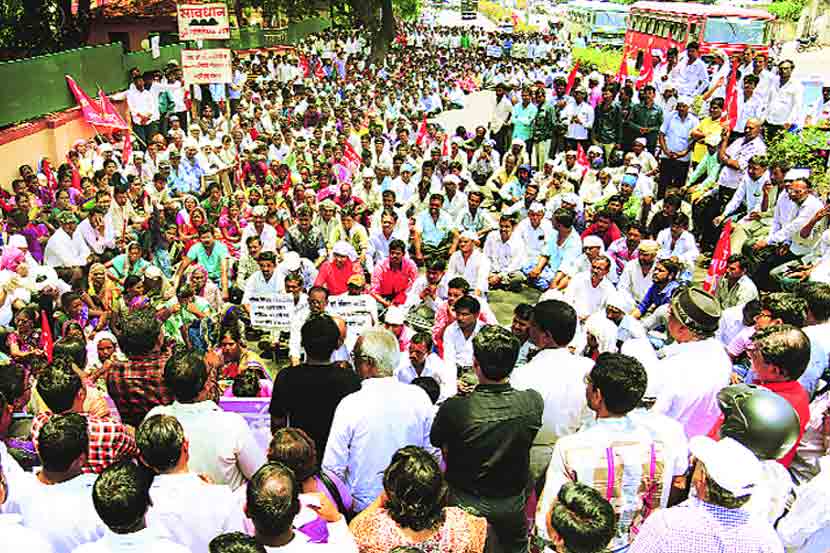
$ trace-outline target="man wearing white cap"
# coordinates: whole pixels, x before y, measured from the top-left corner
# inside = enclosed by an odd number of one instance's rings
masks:
[[[199,163],[197,157],[198,149],[198,145],[196,141],[192,139],[187,139],[183,145],[185,155],[181,157],[178,168],[179,183],[181,187],[180,189],[174,188],[172,191],[177,194],[200,194],[202,185],[202,178],[205,174],[205,170]]]
[[[484,256],[490,260],[490,273],[488,280],[490,288],[504,288],[517,292],[525,278],[521,270],[524,259],[524,246],[518,234],[514,233],[515,220],[512,216],[502,215],[499,224],[499,233],[493,232],[488,235],[484,248]]]
[[[754,488],[761,479],[762,464],[750,450],[730,437],[717,441],[701,436],[690,440],[690,450],[695,461],[692,482],[696,495],[677,506],[655,512],[645,521],[628,553],[651,553],[728,551],[732,553],[784,553],[781,541],[770,523],[759,518],[753,518],[743,507],[750,499]]]
[[[362,269],[357,259],[357,255],[353,247],[347,242],[342,240],[335,243],[332,248],[332,259],[325,261],[321,266],[318,274],[315,280],[315,286],[320,286],[324,287],[328,290],[330,295],[339,295],[347,292],[348,288],[347,284],[350,277],[355,274],[362,274]]]
[[[458,248],[450,257],[447,272],[450,279],[457,276],[462,277],[470,283],[475,296],[481,296],[486,294],[489,288],[490,262],[489,257],[484,255],[475,243],[480,239],[477,233],[468,230],[463,232],[459,237]]]
[[[582,88],[577,88],[573,94],[575,102],[566,106],[562,111],[561,116],[562,120],[567,126],[565,138],[570,148],[576,149],[578,144],[582,145],[584,150],[587,148],[588,138],[588,129],[592,129],[594,122],[594,108],[586,101],[587,91]]]
[[[248,253],[247,242],[248,238],[255,236],[259,237],[262,251],[268,251],[277,252],[279,238],[276,230],[273,226],[266,222],[266,218],[268,210],[267,206],[255,206],[252,211],[252,221],[244,227],[240,241],[240,251],[243,256]]]
[[[615,292],[613,284],[606,278],[611,268],[611,261],[606,255],[602,254],[591,261],[590,269],[579,273],[570,278],[565,293],[566,300],[574,307],[581,321],[585,321],[593,314],[605,308],[608,297]]]
[[[656,257],[659,251],[659,244],[654,240],[643,240],[639,243],[637,257],[626,262],[621,273],[617,290],[628,295],[638,304],[642,301],[652,284],[652,277],[654,270]]]
[[[678,100],[676,111],[664,121],[660,129],[658,140],[661,149],[660,174],[657,197],[662,199],[667,188],[671,185],[681,187],[685,185],[690,163],[690,151],[693,144],[690,139],[690,132],[699,125],[699,119],[688,111],[693,100],[687,96],[681,96]]]

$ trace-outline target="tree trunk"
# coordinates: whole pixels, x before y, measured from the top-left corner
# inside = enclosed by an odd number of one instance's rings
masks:
[[[370,56],[371,61],[378,63],[384,59],[395,37],[395,24],[392,0],[381,0],[381,17],[380,26],[373,29],[372,40],[372,48]]]
[[[243,12],[241,2],[241,0],[234,0],[234,10],[236,19],[237,27],[241,29],[243,26],[242,17],[243,19]]]

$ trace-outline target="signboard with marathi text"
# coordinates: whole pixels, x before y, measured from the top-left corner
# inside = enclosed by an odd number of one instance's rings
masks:
[[[223,3],[207,3],[205,4],[178,4],[178,21],[179,39],[183,41],[190,40],[219,39],[230,39],[229,17],[227,5]]]
[[[182,70],[185,83],[189,85],[194,84],[227,83],[232,82],[231,49],[207,49],[205,50],[182,50],[181,54],[182,60]]]
[[[293,295],[285,293],[276,293],[272,294],[263,294],[250,297],[251,323],[253,327],[261,329],[281,329],[285,330],[289,328],[291,324],[291,320],[295,309]]]
[[[330,314],[338,316],[345,320],[347,327],[359,330],[373,326],[373,311],[370,304],[373,299],[368,294],[353,296],[345,295],[331,296],[328,301],[328,306],[326,310]]]

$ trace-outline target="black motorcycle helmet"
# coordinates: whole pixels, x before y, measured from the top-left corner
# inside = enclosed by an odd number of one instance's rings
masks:
[[[721,437],[731,437],[752,451],[760,460],[776,460],[787,454],[794,446],[799,438],[800,425],[799,418],[795,410],[785,398],[767,389],[751,385],[739,384],[723,388],[717,395],[720,408],[724,416],[724,421],[719,433]]]

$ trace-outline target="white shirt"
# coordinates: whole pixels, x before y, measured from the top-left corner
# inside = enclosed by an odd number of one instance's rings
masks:
[[[699,58],[698,58],[690,64],[687,58],[683,58],[678,63],[672,71],[669,80],[674,81],[679,96],[696,96],[702,93],[709,86],[709,77],[706,64]]]
[[[238,488],[266,462],[265,453],[257,443],[252,432],[244,418],[236,413],[225,412],[212,401],[203,401],[185,405],[175,400],[172,405],[155,407],[148,413],[147,418],[157,414],[171,415],[178,419],[190,444],[190,455],[189,468],[196,473],[207,473],[216,484],[227,484],[233,489]]]
[[[76,241],[65,232],[63,228],[58,228],[53,235],[49,238],[44,251],[44,264],[53,267],[81,267],[87,265],[87,260],[88,250],[81,240]]]
[[[448,274],[452,277],[459,276],[463,277],[471,285],[472,289],[477,291],[483,294],[487,292],[489,287],[488,277],[490,273],[490,261],[489,257],[484,255],[477,247],[474,246],[469,258],[465,260],[462,252],[458,250],[450,257],[447,269]]]
[[[273,294],[277,293],[279,279],[276,270],[272,274],[270,280],[266,280],[261,270],[253,273],[246,282],[242,301],[242,305],[246,305],[250,304],[250,298],[253,297],[268,294]],[[284,280],[283,285],[284,288]]]
[[[830,540],[830,457],[826,456],[818,460],[822,471],[810,481],[795,489],[796,498],[788,513],[779,523],[777,529],[783,543],[788,550],[797,553],[826,553],[828,544]]]
[[[657,379],[649,379],[646,395],[658,397],[653,410],[671,417],[683,424],[687,437],[691,438],[695,436],[707,434],[721,414],[717,399],[717,393],[731,382],[732,363],[722,344],[714,338],[709,338],[702,341],[679,343],[670,349],[671,356],[665,358],[656,364],[654,374]]]
[[[97,474],[82,474],[64,482],[50,485],[43,484],[37,479],[32,480],[26,497],[21,504],[21,512],[24,526],[30,528],[51,545],[55,553],[69,553],[82,544],[93,542],[104,536],[106,527],[97,515],[92,502],[92,486],[97,478]]]
[[[148,90],[139,91],[132,86],[127,92],[127,102],[134,124],[141,125],[145,125],[154,121],[158,121],[160,117],[158,102],[158,97]],[[140,120],[139,115],[149,117],[145,123]]]
[[[323,553],[327,552],[336,553],[357,553],[358,549],[353,537],[349,530],[344,517],[335,523],[327,523],[328,534],[328,543],[315,543],[311,542],[309,537],[295,530],[293,539],[287,544],[282,546],[265,546],[265,550],[269,553],[313,553],[318,552]]]
[[[192,551],[186,547],[173,541],[157,528],[147,527],[137,532],[126,534],[117,534],[107,529],[105,534],[99,541],[82,545],[74,550],[74,553],[197,553],[197,549]],[[203,551],[207,551],[206,546]]]
[[[115,248],[115,233],[112,224],[107,225],[107,220],[105,217],[105,225],[103,235],[98,234],[98,232],[93,228],[88,217],[78,224],[73,235],[73,242],[79,245],[79,249],[83,249],[82,244],[87,248],[87,255],[93,252],[97,254],[102,254],[105,248]]]
[[[793,479],[786,468],[775,460],[762,460],[761,465],[761,478],[756,482],[749,501],[742,507],[752,515],[773,525],[784,513],[794,487]]]
[[[592,275],[590,270],[579,273],[572,278],[565,291],[566,302],[573,306],[576,311],[578,316],[582,319],[586,318],[600,310],[605,308],[605,304],[607,300],[615,291],[613,284],[607,279],[603,278],[599,285],[594,287],[591,279]]]
[[[617,287],[619,291],[628,293],[633,299],[636,304],[639,304],[645,296],[653,283],[652,278],[655,265],[654,263],[644,275],[642,268],[638,259],[632,259],[627,261],[620,276],[619,282]]]
[[[18,463],[8,452],[6,445],[0,441],[0,464],[2,471],[6,478],[8,491],[7,492],[5,502],[0,505],[0,513],[7,514],[19,514],[21,511],[21,503],[25,500],[28,488],[31,484],[33,479],[32,475],[23,471],[22,467]],[[3,535],[5,529],[0,530],[0,535]],[[0,522],[6,519],[0,518]],[[13,523],[12,519],[7,519]]]
[[[534,440],[534,445],[554,445],[559,438],[576,432],[582,424],[592,417],[587,405],[584,378],[590,371],[594,364],[591,359],[573,354],[566,348],[557,349],[546,349],[539,352],[526,364],[515,369],[510,378],[510,384],[517,390],[533,389],[540,393],[544,401],[542,425]]]
[[[438,401],[440,402],[456,394],[457,390],[457,372],[448,369],[447,365],[443,361],[435,352],[428,354],[423,368],[419,376],[407,353],[401,356],[401,362],[395,370],[394,375],[397,380],[405,384],[410,384],[416,377],[430,377],[436,380],[440,387],[440,393]]]
[[[252,236],[259,236],[262,246],[262,251],[268,251],[277,252],[277,245],[278,237],[276,229],[271,225],[267,223],[263,223],[263,229],[261,233],[257,233],[254,223],[250,223],[243,229],[240,242],[240,254],[243,256],[248,254],[247,243],[247,239]]]
[[[777,244],[788,243],[793,254],[800,256],[810,253],[813,247],[820,237],[825,225],[821,221],[814,226],[808,238],[801,238],[800,231],[824,205],[816,195],[808,195],[799,206],[790,199],[788,194],[783,194],[786,198],[786,203],[781,196],[777,204],[772,227],[767,241],[771,244]],[[784,202],[781,215],[785,218],[779,219],[778,207]],[[786,218],[787,212],[793,213],[790,219]],[[785,208],[787,203],[791,206],[789,210]]]
[[[659,231],[656,241],[660,247],[658,255],[658,259],[666,259],[672,257],[677,257],[687,271],[693,272],[699,251],[693,235],[687,231],[683,231],[681,235],[672,246],[672,240],[671,227]]]
[[[575,102],[567,104],[561,113],[561,120],[568,124],[565,137],[570,139],[583,140],[587,139],[588,135],[588,129],[592,128],[594,120],[594,109],[586,100],[579,104]],[[578,123],[572,121],[575,116],[578,120]]]
[[[176,542],[181,544],[194,553],[207,553],[210,540],[216,535],[229,532],[244,530],[243,513],[235,502],[232,490],[228,486],[205,483],[195,472],[181,474],[161,474],[154,477],[150,492],[152,503],[146,518],[148,527],[160,529]]]
[[[403,446],[414,445],[431,449],[429,436],[434,409],[427,395],[417,387],[401,383],[395,377],[364,379],[361,389],[345,397],[336,409],[322,464],[324,468],[337,474],[349,489],[354,499],[356,512],[365,509],[382,491],[382,475],[394,453]]]
[[[3,546],[5,551],[14,552],[19,551],[29,553],[53,553],[54,549],[48,542],[35,531],[21,525],[22,519],[19,515],[13,514],[2,514],[0,517],[0,536],[2,536]]]
[[[487,236],[484,247],[484,254],[490,261],[490,272],[495,273],[512,273],[520,270],[524,261],[524,247],[517,234],[513,233],[507,241],[503,241],[500,232],[494,231]]]
[[[769,100],[766,115],[767,122],[774,125],[782,125],[786,123],[792,124],[799,123],[799,118],[801,114],[801,106],[803,94],[801,85],[792,77],[782,86],[777,83],[770,87]]]
[[[746,100],[743,93],[738,93],[738,116],[734,130],[736,132],[743,133],[745,130],[745,126],[748,119],[755,118],[762,122],[765,120],[767,108],[767,97],[759,93],[757,87],[751,98]]]
[[[529,218],[521,221],[515,229],[514,234],[518,236],[520,241],[525,246],[525,252],[524,263],[537,262],[540,255],[547,252],[547,246],[553,233],[552,223],[546,218],[542,220],[538,227],[534,228]]]
[[[447,327],[443,334],[444,356],[444,361],[447,366],[447,371],[457,373],[458,367],[472,367],[473,363],[473,339],[480,330],[483,325],[480,319],[477,319],[476,325],[469,337],[466,339],[456,320]]]

